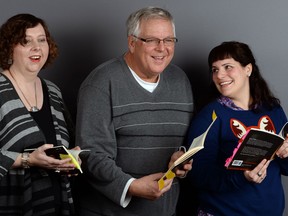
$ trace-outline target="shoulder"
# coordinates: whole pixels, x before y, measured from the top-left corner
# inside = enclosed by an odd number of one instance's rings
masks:
[[[4,106],[2,105],[4,104],[8,101],[13,103],[13,100],[17,99],[17,95],[13,93],[14,91],[14,89],[11,83],[7,77],[1,73],[0,74],[0,106]],[[1,109],[1,111],[4,111],[3,107]]]
[[[93,69],[83,81],[80,86],[80,90],[88,88],[96,88],[105,89],[109,88],[110,83],[123,77],[123,74],[129,72],[126,64],[122,56],[120,57],[111,59],[99,65]]]
[[[85,82],[88,82],[92,80],[95,80],[95,77],[105,79],[109,78],[107,77],[117,76],[118,73],[119,75],[119,70],[123,69],[126,67],[127,67],[123,58],[121,57],[117,57],[119,58],[114,58],[107,61],[99,65],[92,70],[88,75],[85,80]]]
[[[164,71],[163,75],[164,74],[166,74],[170,76],[179,77],[187,77],[187,76],[183,69],[178,66],[174,64],[169,64]]]
[[[62,98],[62,94],[60,89],[56,84],[49,80],[40,78],[42,83],[42,84],[46,84],[47,87],[49,92],[53,94],[55,94],[59,96],[61,98]]]
[[[176,64],[170,63],[166,68],[165,70],[179,71],[184,72],[184,70],[177,65]]]
[[[10,83],[9,82],[8,78],[7,78],[4,74],[0,73],[0,83],[1,83],[0,87],[1,89],[6,88],[6,84]]]
[[[287,117],[285,112],[282,106],[281,105],[277,105],[279,106],[275,106],[272,110],[269,111],[269,115],[273,117],[271,118],[278,119],[283,123],[287,122]]]
[[[225,107],[218,102],[216,98],[215,100],[214,100],[203,107],[199,113],[198,112],[197,116],[204,116],[208,114],[209,113],[213,114],[212,113],[214,112],[217,116],[222,114],[224,112],[225,108]]]
[[[163,72],[162,74],[161,72],[161,80],[162,78],[164,82],[169,83],[169,85],[175,86],[173,87],[175,88],[181,88],[185,87],[187,88],[191,88],[191,84],[189,79],[185,72],[178,66],[174,64],[169,64]]]
[[[109,71],[114,68],[117,67],[117,68],[122,65],[120,64],[125,61],[120,57],[116,58],[114,58],[102,63],[95,68],[92,72],[92,73],[96,73],[98,71]]]
[[[203,107],[199,112],[195,114],[193,118],[192,125],[197,128],[198,126],[196,125],[203,124],[204,122],[205,126],[206,126],[210,124],[213,118],[213,116],[217,116],[216,124],[222,122],[229,122],[229,118],[240,115],[241,117],[241,113],[242,112],[233,110],[223,105],[216,100],[218,99],[216,99],[214,100]]]

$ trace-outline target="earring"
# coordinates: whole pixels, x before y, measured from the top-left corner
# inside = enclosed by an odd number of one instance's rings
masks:
[[[7,62],[9,65],[12,65],[13,61],[10,57]]]

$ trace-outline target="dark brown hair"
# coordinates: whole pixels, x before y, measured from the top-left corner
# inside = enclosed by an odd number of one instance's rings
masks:
[[[56,44],[50,34],[47,26],[44,20],[41,19],[30,14],[18,14],[8,19],[1,27],[0,30],[0,67],[4,70],[9,69],[11,65],[9,63],[9,59],[11,59],[13,55],[14,47],[19,43],[23,45],[25,44],[26,32],[27,28],[32,28],[40,24],[43,26],[46,36],[49,47],[49,54],[46,62],[43,67],[44,68],[49,64],[53,62],[58,55],[58,49]]]
[[[251,63],[252,67],[252,72],[250,78],[249,77],[250,92],[254,102],[250,105],[250,109],[257,107],[261,108],[261,105],[271,109],[276,106],[280,105],[280,100],[273,95],[267,83],[262,76],[260,72],[259,68],[256,63],[256,61],[251,50],[247,44],[235,41],[228,41],[230,42],[225,42],[215,47],[210,51],[208,59],[208,63],[210,72],[212,68],[212,64],[216,61],[221,60],[228,58],[232,58],[236,61],[240,63],[244,67]]]

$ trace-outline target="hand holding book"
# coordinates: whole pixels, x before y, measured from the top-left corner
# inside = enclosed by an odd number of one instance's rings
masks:
[[[274,159],[275,155],[277,151],[282,145],[287,136],[288,128],[288,121],[282,128],[279,134],[275,134],[275,133],[259,129],[252,128],[240,139],[237,147],[235,148],[231,157],[227,158],[225,165],[226,169],[247,170],[252,170],[264,159],[270,160]]]
[[[45,151],[48,156],[51,156],[57,159],[59,159],[64,160],[62,159],[70,158],[71,159],[71,163],[75,165],[75,169],[73,170],[69,170],[67,174],[74,174],[83,173],[82,169],[81,168],[79,154],[84,151],[88,151],[90,150],[85,150],[69,149],[69,150],[64,146],[56,146],[45,150]]]
[[[78,174],[83,172],[81,168],[81,161],[79,155],[81,152],[86,151],[90,151],[88,150],[81,150],[80,148],[68,149],[64,146],[61,146],[47,147],[48,144],[44,144],[44,145],[38,148],[25,149],[24,152],[27,152],[31,154],[36,150],[41,154],[46,154],[47,156],[55,158],[55,159],[64,160],[68,158],[71,159],[69,163],[73,164],[75,168],[72,169],[70,168],[62,170],[56,168],[55,172],[61,172],[62,174],[73,175]],[[51,170],[51,166],[52,165],[48,166]],[[48,164],[44,165],[47,166],[47,165]],[[38,165],[39,167],[39,162]]]
[[[187,151],[181,156],[170,166],[168,170],[162,177],[158,182],[159,189],[161,190],[164,186],[164,182],[166,179],[170,179],[175,177],[175,172],[174,170],[178,167],[186,163],[192,159],[193,155],[197,153],[199,151],[204,148],[204,143],[206,136],[208,133],[213,124],[217,118],[217,116],[215,112],[213,110],[212,117],[212,121],[211,123],[204,133],[194,139],[189,148],[188,151]]]

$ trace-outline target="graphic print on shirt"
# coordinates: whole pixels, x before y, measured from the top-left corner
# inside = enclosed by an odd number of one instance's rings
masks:
[[[265,130],[271,132],[276,133],[276,131],[273,123],[271,119],[267,115],[262,117],[261,117],[258,122],[258,125],[254,126],[246,126],[245,124],[238,120],[233,118],[230,119],[230,127],[235,136],[239,139],[241,139],[246,133],[249,129],[254,128]]]

